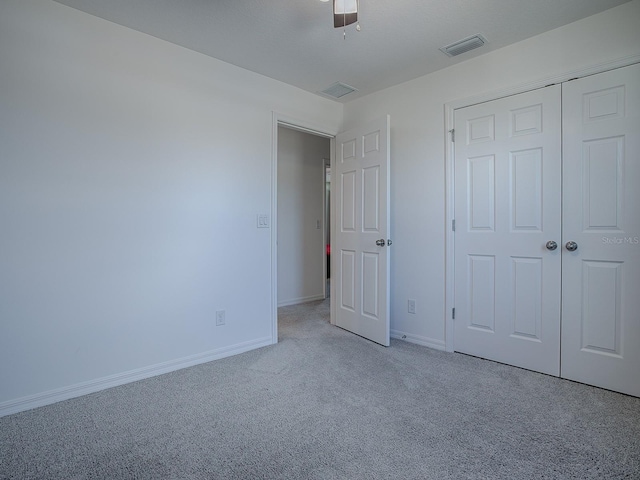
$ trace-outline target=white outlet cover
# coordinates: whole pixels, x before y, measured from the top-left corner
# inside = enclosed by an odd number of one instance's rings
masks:
[[[416,312],[416,305],[415,300],[410,300],[412,299],[408,300],[408,313],[413,314],[417,313]]]

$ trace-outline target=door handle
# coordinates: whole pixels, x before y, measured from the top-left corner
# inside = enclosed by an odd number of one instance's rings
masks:
[[[572,252],[578,249],[578,245],[577,243],[573,241],[568,241],[565,246],[567,250]]]
[[[551,241],[546,242],[546,248],[551,251],[556,250],[558,245],[557,244],[556,242],[551,240]]]
[[[380,239],[376,241],[376,245],[381,247],[385,246],[385,242],[386,243],[384,239]]]

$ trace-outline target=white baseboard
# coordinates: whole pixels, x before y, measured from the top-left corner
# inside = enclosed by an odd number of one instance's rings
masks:
[[[109,388],[144,379],[215,360],[231,356],[273,344],[272,337],[258,339],[166,362],[84,382],[0,403],[0,417],[55,403],[61,401],[100,391]]]
[[[412,343],[431,348],[438,350],[445,351],[445,343],[444,341],[416,335],[403,332],[396,330],[391,330],[390,334],[391,338],[403,340]]]
[[[320,300],[324,300],[326,298],[322,293],[318,295],[311,296],[305,297],[301,297],[282,301],[278,302],[278,307],[294,305]]]

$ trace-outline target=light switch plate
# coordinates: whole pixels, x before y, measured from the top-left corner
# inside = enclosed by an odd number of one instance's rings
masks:
[[[267,214],[258,214],[257,217],[257,228],[269,228],[269,215]]]

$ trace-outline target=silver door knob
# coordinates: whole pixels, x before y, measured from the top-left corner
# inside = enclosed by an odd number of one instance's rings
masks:
[[[578,244],[577,243],[573,241],[568,241],[565,246],[568,251],[573,251],[577,250],[578,246]]]
[[[385,242],[386,243],[384,239],[380,239],[376,241],[376,245],[379,246],[385,246]]]
[[[392,244],[392,240],[388,239],[387,242],[387,246],[391,246]]]
[[[555,241],[550,241],[546,242],[546,248],[551,251],[556,250],[558,245],[557,244]]]

